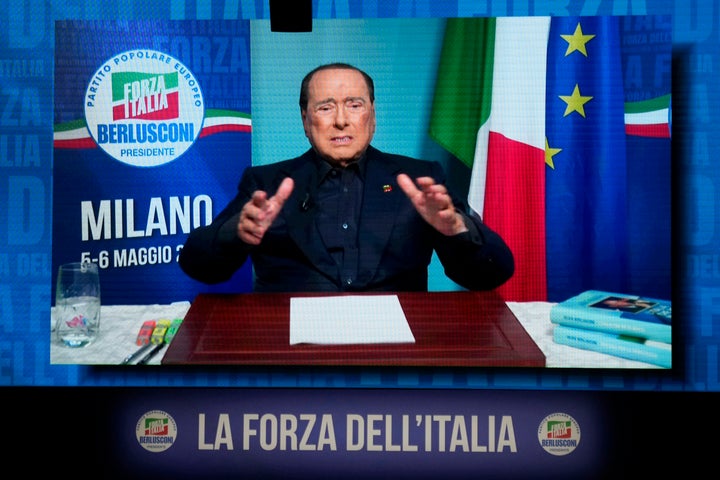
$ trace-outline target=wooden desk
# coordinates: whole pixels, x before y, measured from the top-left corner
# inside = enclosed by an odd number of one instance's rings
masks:
[[[398,366],[482,366],[545,367],[545,356],[496,292],[402,292],[397,295],[416,341],[412,344],[289,345],[290,297],[329,295],[287,293],[201,294],[194,300],[179,330],[162,359],[162,364],[273,365],[327,365],[362,366],[375,365]]]

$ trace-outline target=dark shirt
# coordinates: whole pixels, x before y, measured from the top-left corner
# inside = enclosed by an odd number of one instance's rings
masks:
[[[363,164],[356,162],[344,168],[333,167],[323,160],[319,165],[319,183],[317,193],[317,205],[319,210],[316,220],[321,237],[328,251],[339,267],[341,282],[350,287],[358,275],[359,261],[358,228],[362,203],[363,181],[362,168]]]

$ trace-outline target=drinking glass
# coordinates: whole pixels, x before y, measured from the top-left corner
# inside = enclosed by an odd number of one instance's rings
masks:
[[[73,348],[83,347],[94,341],[99,334],[100,318],[100,284],[97,264],[85,262],[66,263],[59,266],[56,288],[55,319],[55,337],[62,345]]]

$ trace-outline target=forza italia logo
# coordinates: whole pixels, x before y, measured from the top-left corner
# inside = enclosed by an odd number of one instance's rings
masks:
[[[88,85],[85,96],[85,119],[90,134],[98,146],[113,158],[127,164],[140,167],[154,167],[173,161],[187,151],[198,137],[203,125],[205,108],[202,92],[197,80],[190,70],[178,60],[165,53],[153,50],[139,49],[121,53],[107,60],[96,72]]]
[[[547,416],[540,423],[538,430],[538,440],[542,448],[547,452],[556,456],[563,456],[571,453],[579,446],[581,434],[579,425],[573,417],[567,414],[558,412]]]
[[[153,410],[142,415],[138,421],[135,428],[136,438],[140,446],[151,452],[161,452],[166,450],[174,444],[177,436],[177,426],[174,419],[167,412],[160,410]]]

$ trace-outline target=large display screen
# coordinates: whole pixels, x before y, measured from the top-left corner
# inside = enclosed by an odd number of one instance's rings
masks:
[[[98,266],[104,315],[95,341],[81,349],[67,349],[77,330],[94,332],[91,315],[61,306],[61,292],[53,291],[51,363],[117,364],[133,352],[132,335],[148,321],[183,319],[175,304],[191,304],[201,292],[252,292],[252,256],[233,278],[208,285],[193,280],[178,267],[180,251],[190,231],[208,225],[233,197],[244,169],[297,157],[310,148],[297,102],[303,76],[319,65],[340,62],[359,68],[372,78],[375,126],[370,146],[383,152],[439,162],[452,175],[445,186],[507,243],[514,256],[514,275],[495,292],[498,302],[510,303],[499,313],[461,295],[404,299],[398,313],[409,316],[417,360],[382,361],[389,366],[541,366],[571,368],[671,368],[671,51],[671,16],[477,17],[472,18],[316,20],[311,32],[276,32],[268,21],[55,22],[52,285],[56,285],[59,266],[72,261]],[[373,311],[391,309],[373,306],[353,319],[346,313],[361,306],[326,306],[330,318],[321,325],[328,342],[351,346],[399,342],[388,320],[370,318]],[[389,248],[378,264],[363,255],[366,242],[399,242],[394,234],[383,241],[373,229],[392,230],[392,217],[382,220],[400,189],[391,176],[376,200],[385,207],[363,212],[358,227],[362,271],[410,261]],[[197,316],[209,324],[188,346],[220,360],[234,348],[225,331],[216,345],[209,341],[212,322],[236,321],[244,339],[253,328],[241,307],[218,321],[195,302],[176,342],[181,342]],[[553,306],[589,290],[664,303],[663,316],[650,306],[645,313],[591,307],[561,316]],[[435,255],[427,283],[430,292],[471,290],[454,282]],[[317,262],[313,239],[321,235],[312,222],[285,249],[300,248],[304,261]],[[459,324],[428,308],[436,299],[448,299],[444,309],[465,308]],[[483,360],[455,360],[445,350],[472,348],[480,345]],[[290,322],[290,343],[316,343],[312,334],[293,341],[297,328],[316,328],[312,321]],[[441,341],[423,326],[434,322],[456,333]],[[374,208],[373,178],[365,179],[364,205]],[[467,256],[464,275],[480,277],[488,275]],[[286,206],[281,217],[292,224],[306,211]],[[356,333],[337,340],[327,333],[333,324]],[[374,322],[389,333],[386,339],[364,335]],[[299,168],[291,174],[298,190],[309,189]],[[170,304],[135,319],[138,306]],[[288,352],[261,347],[281,365]],[[322,349],[300,353],[292,363],[304,363]],[[349,363],[332,355],[321,363],[331,366]],[[299,280],[291,291],[314,291]],[[193,362],[171,354],[168,363]],[[408,312],[417,302],[425,317]],[[353,364],[366,365],[359,350]],[[253,364],[245,353],[236,362]],[[339,34],[346,42],[331,42]]]
[[[717,148],[713,60],[717,51],[714,2],[635,1],[583,2],[337,2],[313,1],[311,31],[278,31],[272,28],[268,1],[69,4],[19,0],[0,6],[0,99],[0,304],[1,384],[24,394],[38,386],[63,400],[92,390],[104,405],[91,412],[101,416],[115,410],[104,431],[121,431],[120,444],[139,453],[127,467],[167,466],[193,453],[218,451],[207,474],[229,475],[246,459],[228,454],[234,449],[257,450],[250,471],[272,479],[277,458],[304,473],[325,465],[331,473],[379,459],[396,477],[416,447],[432,453],[412,471],[498,474],[509,466],[512,451],[540,469],[560,457],[571,475],[599,462],[607,417],[623,409],[608,392],[636,393],[645,402],[644,392],[717,392],[717,170],[711,162]],[[515,273],[504,285],[443,316],[445,298],[472,294],[449,277],[436,254],[428,266],[428,298],[439,299],[409,308],[408,298],[397,295],[415,338],[453,339],[464,348],[476,341],[468,332],[433,330],[417,318],[474,319],[480,305],[499,301],[510,322],[487,332],[496,347],[533,346],[493,363],[474,363],[458,348],[453,360],[421,361],[407,344],[387,357],[385,351],[333,345],[327,358],[321,348],[271,361],[215,361],[199,354],[227,349],[234,337],[208,337],[182,323],[174,340],[186,341],[185,356],[163,344],[156,349],[152,335],[138,339],[146,321],[206,318],[206,299],[253,293],[253,265],[248,261],[229,280],[211,285],[189,278],[177,262],[189,232],[210,223],[233,198],[244,170],[297,157],[310,148],[298,104],[301,80],[314,66],[341,61],[363,69],[374,80],[376,125],[372,146],[383,152],[439,162],[451,192],[505,239],[515,258]],[[99,267],[102,310],[98,339],[86,347],[69,348],[59,343],[55,322],[59,265],[84,261]],[[302,415],[315,415],[317,430],[308,430],[316,457],[287,455]],[[290,328],[271,324],[240,340],[257,350],[268,331],[290,334]],[[456,463],[448,451],[496,453]],[[169,387],[142,398],[130,387]],[[536,405],[525,412],[520,405],[535,394]],[[586,450],[577,449],[581,425]],[[283,440],[274,444],[276,422]],[[478,393],[498,394],[478,402]],[[242,402],[233,394],[248,389]],[[221,389],[220,404],[210,401]]]

